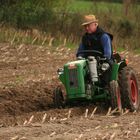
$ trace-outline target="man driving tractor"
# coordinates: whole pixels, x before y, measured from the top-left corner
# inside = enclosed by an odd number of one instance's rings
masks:
[[[84,18],[84,23],[82,23],[82,26],[84,26],[86,33],[83,35],[81,44],[80,45],[77,52],[77,58],[79,55],[83,57],[85,56],[83,54],[79,54],[78,56],[78,52],[82,50],[95,50],[100,51],[103,55],[105,57],[111,62],[112,52],[111,42],[113,38],[113,36],[111,34],[107,33],[102,29],[99,27],[98,23],[98,19],[96,19],[95,15],[86,15]]]
[[[106,58],[110,66],[111,66],[113,62],[112,55],[112,46],[111,42],[113,38],[113,36],[105,31],[99,27],[98,23],[98,19],[96,19],[95,15],[85,15],[84,18],[84,23],[83,21],[82,26],[84,26],[85,30],[86,33],[83,35],[82,40],[78,49],[76,56],[79,57],[87,57],[86,53],[80,53],[81,51],[86,50],[94,50],[100,52],[101,52],[102,56]],[[109,77],[108,75],[110,74],[110,70],[109,68],[103,76],[102,79],[103,86],[105,86],[109,81]],[[90,55],[88,52],[88,56]]]

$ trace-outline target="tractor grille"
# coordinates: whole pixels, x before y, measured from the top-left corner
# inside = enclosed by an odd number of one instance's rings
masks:
[[[77,68],[73,68],[75,69],[69,69],[69,82],[70,88],[74,88],[78,87],[78,73],[77,75],[78,71],[77,73]]]

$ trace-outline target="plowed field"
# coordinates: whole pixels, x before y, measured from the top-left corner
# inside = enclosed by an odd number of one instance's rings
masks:
[[[68,107],[64,109],[54,109],[52,99],[52,94],[53,90],[56,86],[60,84],[57,78],[57,74],[56,72],[58,68],[63,66],[67,62],[75,59],[75,50],[70,49],[61,47],[57,48],[53,47],[48,47],[25,45],[14,46],[7,44],[0,44],[0,140],[68,140],[126,140],[140,140],[140,112],[129,112],[126,109],[123,114],[112,115],[112,114],[107,115],[108,109],[105,109],[102,105],[98,106],[94,116],[90,117],[92,112],[96,106],[92,105],[87,105],[71,107]],[[129,59],[129,65],[134,68],[137,73],[138,78],[140,81],[140,56],[126,51],[121,54]]]

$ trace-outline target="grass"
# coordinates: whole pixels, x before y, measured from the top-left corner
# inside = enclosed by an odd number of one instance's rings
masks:
[[[120,17],[125,18],[124,11],[124,7],[123,3],[119,3],[107,2],[98,2],[98,1],[96,2],[80,0],[72,0],[72,1],[69,5],[68,7],[70,12],[74,12],[73,13],[77,12],[83,14],[87,14],[92,13],[96,15],[97,15],[97,17],[103,14],[104,15],[105,13],[109,15],[107,16],[113,16],[113,18],[117,18],[118,19]],[[134,6],[129,7],[129,17],[131,14],[132,18],[134,16],[133,13],[137,13],[137,16],[140,10],[140,5],[138,4],[136,5],[132,5]]]
[[[129,32],[129,24],[124,24],[124,20],[127,20],[124,18],[123,9],[123,4],[119,3],[118,3],[96,2],[80,0],[71,0],[71,1],[68,6],[68,12],[76,13],[80,13],[81,15],[86,14],[95,14],[99,20],[99,24],[108,31],[114,34],[114,39],[117,35],[119,37],[115,43],[115,46],[120,47],[116,49],[118,50],[122,50],[123,46],[127,43],[131,48],[133,47],[134,49],[139,47],[139,43],[138,39],[140,34],[138,30],[139,24],[139,17],[134,14],[137,14],[140,9],[140,5],[136,6],[136,8],[132,10],[133,12],[129,14],[133,14],[133,15],[129,15],[128,20],[131,22],[135,23],[131,25],[130,26],[136,34],[137,35],[130,37],[132,38],[121,38],[119,35],[121,34],[120,29],[117,29],[120,25],[122,30],[123,29],[122,24]],[[48,45],[50,41],[49,33],[42,34],[44,33],[39,32],[37,35],[32,33],[31,34],[26,31],[17,30],[12,28],[4,27],[0,27],[0,33],[1,31],[0,38],[0,42],[4,42],[11,43],[11,42],[16,45],[21,44],[28,44],[39,45],[48,46]],[[64,43],[65,35],[60,34],[59,37],[55,38],[52,44],[52,45],[57,46],[63,45]],[[73,43],[72,39],[67,38],[67,42],[65,46],[69,48],[76,48],[78,45],[79,41],[74,41],[77,43]],[[74,33],[75,37],[76,32],[80,32],[79,28],[75,28]],[[76,22],[73,22],[75,27],[75,23],[78,23],[78,19],[77,21],[73,20]],[[78,18],[77,16],[78,14],[74,17]],[[80,22],[80,18],[79,16],[79,20]],[[122,20],[120,23],[120,19]],[[128,29],[126,27],[127,25]]]
[[[78,43],[75,43],[67,42],[67,45],[65,45],[69,48],[73,49],[78,48],[79,44],[78,46]]]
[[[137,54],[140,54],[140,48],[138,48],[133,51]]]
[[[120,52],[125,51],[125,49],[121,47],[119,47],[115,49],[117,50],[115,51]]]
[[[99,2],[93,2],[87,1],[77,0],[73,0],[72,4],[71,2],[69,6],[69,10],[73,12],[88,13],[92,12],[96,13],[113,12],[113,14],[120,15],[121,15],[123,7],[123,5],[119,3],[115,3]]]
[[[68,7],[71,12],[89,12],[92,7],[92,3],[91,2],[79,1],[73,0],[73,2],[69,4],[69,7]]]

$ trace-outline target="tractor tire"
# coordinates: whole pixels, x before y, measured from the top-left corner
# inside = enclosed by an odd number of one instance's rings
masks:
[[[53,92],[53,100],[55,108],[64,108],[64,103],[65,105],[64,100],[64,99],[61,87],[57,87]]]
[[[119,82],[114,80],[110,82],[110,89],[111,101],[110,101],[112,109],[118,108],[119,111],[123,110],[122,109],[121,96],[120,91],[120,87],[118,83]]]
[[[135,111],[136,109],[136,112],[139,108],[140,103],[139,98],[140,100],[140,95],[138,86],[138,82],[135,71],[130,67],[125,67],[120,71],[119,76],[120,81],[119,82],[121,91],[122,103],[123,108],[131,109],[129,110],[131,111]]]

